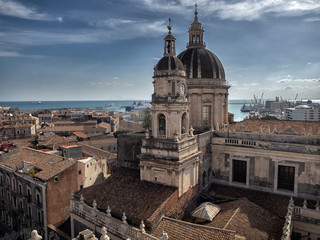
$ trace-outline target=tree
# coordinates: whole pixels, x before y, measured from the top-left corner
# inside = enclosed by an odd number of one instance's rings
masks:
[[[145,111],[144,109],[144,117],[143,124],[143,128],[148,129],[152,128],[151,127],[152,122],[151,111],[150,109],[146,109]]]

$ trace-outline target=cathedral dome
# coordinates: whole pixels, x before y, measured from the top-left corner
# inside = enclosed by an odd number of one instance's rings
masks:
[[[170,20],[169,18],[168,34],[164,39],[165,42],[164,47],[164,56],[162,57],[154,68],[154,77],[165,76],[181,76],[185,77],[185,69],[182,63],[178,57],[176,56],[175,47],[175,37],[172,35],[171,30]]]
[[[186,73],[186,77],[189,79],[204,79],[212,81],[212,83],[220,85],[221,84],[225,84],[225,74],[224,69],[220,61],[217,56],[208,50],[206,48],[204,41],[204,31],[198,19],[197,5],[196,7],[194,20],[189,29],[189,42],[186,50],[179,54],[178,57],[182,62],[185,67]]]
[[[178,57],[186,68],[186,74],[187,78],[209,78],[214,79],[225,80],[225,74],[224,69],[220,61],[217,56],[208,50],[203,47],[198,48],[194,47],[186,50],[179,54]]]
[[[179,58],[176,56],[165,56],[161,58],[157,64],[154,69],[154,76],[174,75],[179,76],[185,76],[185,70],[183,65]]]

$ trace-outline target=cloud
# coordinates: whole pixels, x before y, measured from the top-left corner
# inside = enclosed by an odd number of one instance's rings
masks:
[[[34,20],[54,21],[58,20],[58,22],[60,18],[54,18],[51,16],[45,13],[39,13],[37,9],[27,7],[18,2],[11,0],[0,0],[0,14],[19,18]]]
[[[13,45],[13,44],[33,46],[36,45],[70,44],[93,43],[101,42],[108,43],[116,40],[131,39],[143,36],[153,36],[158,36],[166,32],[165,21],[125,21],[123,20],[116,24],[112,25],[114,27],[108,29],[104,29],[102,24],[96,24],[97,27],[85,29],[79,29],[71,31],[61,30],[47,30],[43,31],[39,30],[23,30],[11,29],[6,32],[0,32],[0,44]]]
[[[205,15],[210,15],[214,14],[223,19],[231,19],[236,21],[243,20],[250,21],[259,19],[268,14],[275,14],[279,16],[284,16],[301,14],[305,14],[311,12],[319,12],[320,8],[320,2],[317,0],[298,0],[300,1],[292,0],[238,0],[233,1],[225,0],[215,1],[209,0],[198,0],[199,12],[201,12]],[[187,0],[175,1],[164,0],[160,1],[154,0],[140,0],[141,4],[143,5],[151,11],[170,12],[185,14],[189,12],[193,11],[194,1]]]
[[[24,56],[19,53],[14,51],[0,51],[0,57],[19,57]]]
[[[105,27],[110,28],[118,32],[126,32],[128,31],[133,34],[149,33],[150,34],[159,33],[163,33],[167,31],[166,28],[165,21],[161,20],[151,21],[141,20],[121,19],[109,18],[111,19],[106,19],[104,20],[91,22],[89,23],[91,26],[98,27]]]
[[[310,78],[300,79],[284,78],[286,79],[282,79],[277,82],[280,83],[286,83],[290,82],[301,83],[307,83],[320,82],[320,78]]]
[[[311,22],[320,21],[320,17],[310,17],[312,18],[307,18],[303,20],[306,22]]]
[[[131,83],[122,83],[114,81],[100,81],[96,82],[90,82],[86,84],[93,87],[104,87],[102,88],[107,87],[131,87],[134,85]],[[115,78],[114,78],[111,79],[115,80]],[[118,78],[116,78],[116,79],[120,79]]]
[[[41,58],[45,57],[41,55],[28,55],[22,54],[18,52],[14,51],[4,51],[0,50],[0,57],[18,57],[33,58],[37,59]]]

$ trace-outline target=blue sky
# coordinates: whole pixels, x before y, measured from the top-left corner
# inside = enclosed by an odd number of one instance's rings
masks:
[[[163,39],[167,32],[167,18],[172,18],[172,31],[176,38],[176,50],[178,54],[184,50],[188,39],[188,29],[193,20],[194,1],[138,0],[32,0],[26,1],[0,0],[0,101],[27,100],[95,100],[150,99],[153,91],[152,79],[153,67],[163,55]],[[320,98],[320,0],[198,0],[198,17],[205,31],[204,38],[208,49],[216,54],[224,66],[228,83],[231,87],[229,93],[229,99],[250,99],[255,94],[260,96],[263,92],[265,98],[273,98],[277,96],[292,99],[299,93],[298,98]]]

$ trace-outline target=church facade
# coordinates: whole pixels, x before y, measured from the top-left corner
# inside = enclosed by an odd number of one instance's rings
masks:
[[[229,87],[226,83],[224,68],[216,55],[206,49],[204,41],[204,31],[195,12],[194,20],[189,30],[189,42],[186,50],[177,55],[175,49],[176,40],[171,31],[170,22],[168,28],[168,33],[164,40],[164,54],[155,67],[153,78],[154,92],[152,96],[152,127],[143,134],[118,135],[118,171],[111,175],[104,183],[83,189],[71,195],[71,228],[72,237],[85,228],[96,229],[99,233],[104,225],[115,239],[160,239],[159,227],[167,221],[166,230],[175,224],[180,226],[187,223],[179,220],[166,219],[166,217],[181,219],[190,204],[200,192],[205,190],[214,183],[274,193],[288,196],[303,197],[317,201],[320,196],[320,123],[314,123],[308,127],[308,133],[303,127],[306,123],[279,121],[266,123],[262,121],[256,122],[228,123],[228,91]],[[218,235],[222,233],[226,235],[225,239],[235,239],[238,232],[204,226],[203,230],[208,233],[208,239],[223,239]],[[190,224],[188,228],[194,227],[195,232],[199,232],[199,224]],[[173,240],[180,237],[171,235]]]

